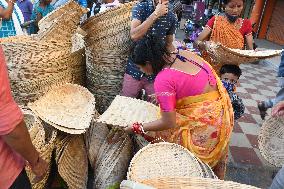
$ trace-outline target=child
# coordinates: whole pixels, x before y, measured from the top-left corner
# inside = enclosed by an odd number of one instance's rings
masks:
[[[228,93],[230,97],[231,101],[234,111],[234,116],[235,120],[239,119],[244,113],[245,108],[241,98],[240,97],[236,95],[235,90],[236,92],[236,87],[239,83],[238,80],[242,73],[241,69],[236,65],[223,65],[220,70],[220,74],[222,82]]]

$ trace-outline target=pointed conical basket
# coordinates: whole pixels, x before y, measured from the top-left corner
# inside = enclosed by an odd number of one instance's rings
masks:
[[[83,132],[89,127],[92,119],[95,108],[95,99],[93,95],[85,88],[81,86],[73,84],[65,84],[50,91],[33,103],[30,103],[29,106],[39,117],[52,126],[58,129],[71,134],[79,134]],[[76,130],[81,131],[78,133],[73,133],[72,131],[76,132]]]
[[[88,173],[88,164],[87,155],[85,147],[84,140],[82,135],[75,135],[77,136],[72,136],[72,137],[64,149],[58,162],[58,171],[60,175],[64,180],[67,184],[70,189],[86,189],[87,185]]]
[[[284,122],[284,118],[282,117],[269,117],[263,124],[260,131],[258,138],[259,147],[261,155],[270,163],[278,167],[282,167],[284,164],[284,126],[283,128]]]

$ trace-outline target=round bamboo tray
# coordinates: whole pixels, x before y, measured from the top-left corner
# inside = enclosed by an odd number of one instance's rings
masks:
[[[258,138],[259,147],[261,155],[265,158],[268,162],[277,167],[282,167],[284,164],[284,126],[283,128],[284,122],[284,118],[282,117],[269,117],[263,124],[260,131]]]

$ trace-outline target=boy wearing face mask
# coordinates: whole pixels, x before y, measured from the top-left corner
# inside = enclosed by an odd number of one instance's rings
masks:
[[[241,98],[235,93],[236,91],[236,86],[238,86],[239,82],[238,80],[242,73],[241,69],[236,65],[223,65],[220,70],[221,79],[223,84],[227,91],[230,97],[231,101],[234,111],[234,116],[235,120],[239,119],[244,113],[245,107],[243,103]]]

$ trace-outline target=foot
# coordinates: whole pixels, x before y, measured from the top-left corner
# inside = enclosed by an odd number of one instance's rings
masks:
[[[262,120],[264,120],[266,115],[267,115],[267,112],[266,112],[268,108],[266,108],[265,103],[264,101],[258,103],[258,108],[260,112],[260,117],[261,115]]]

